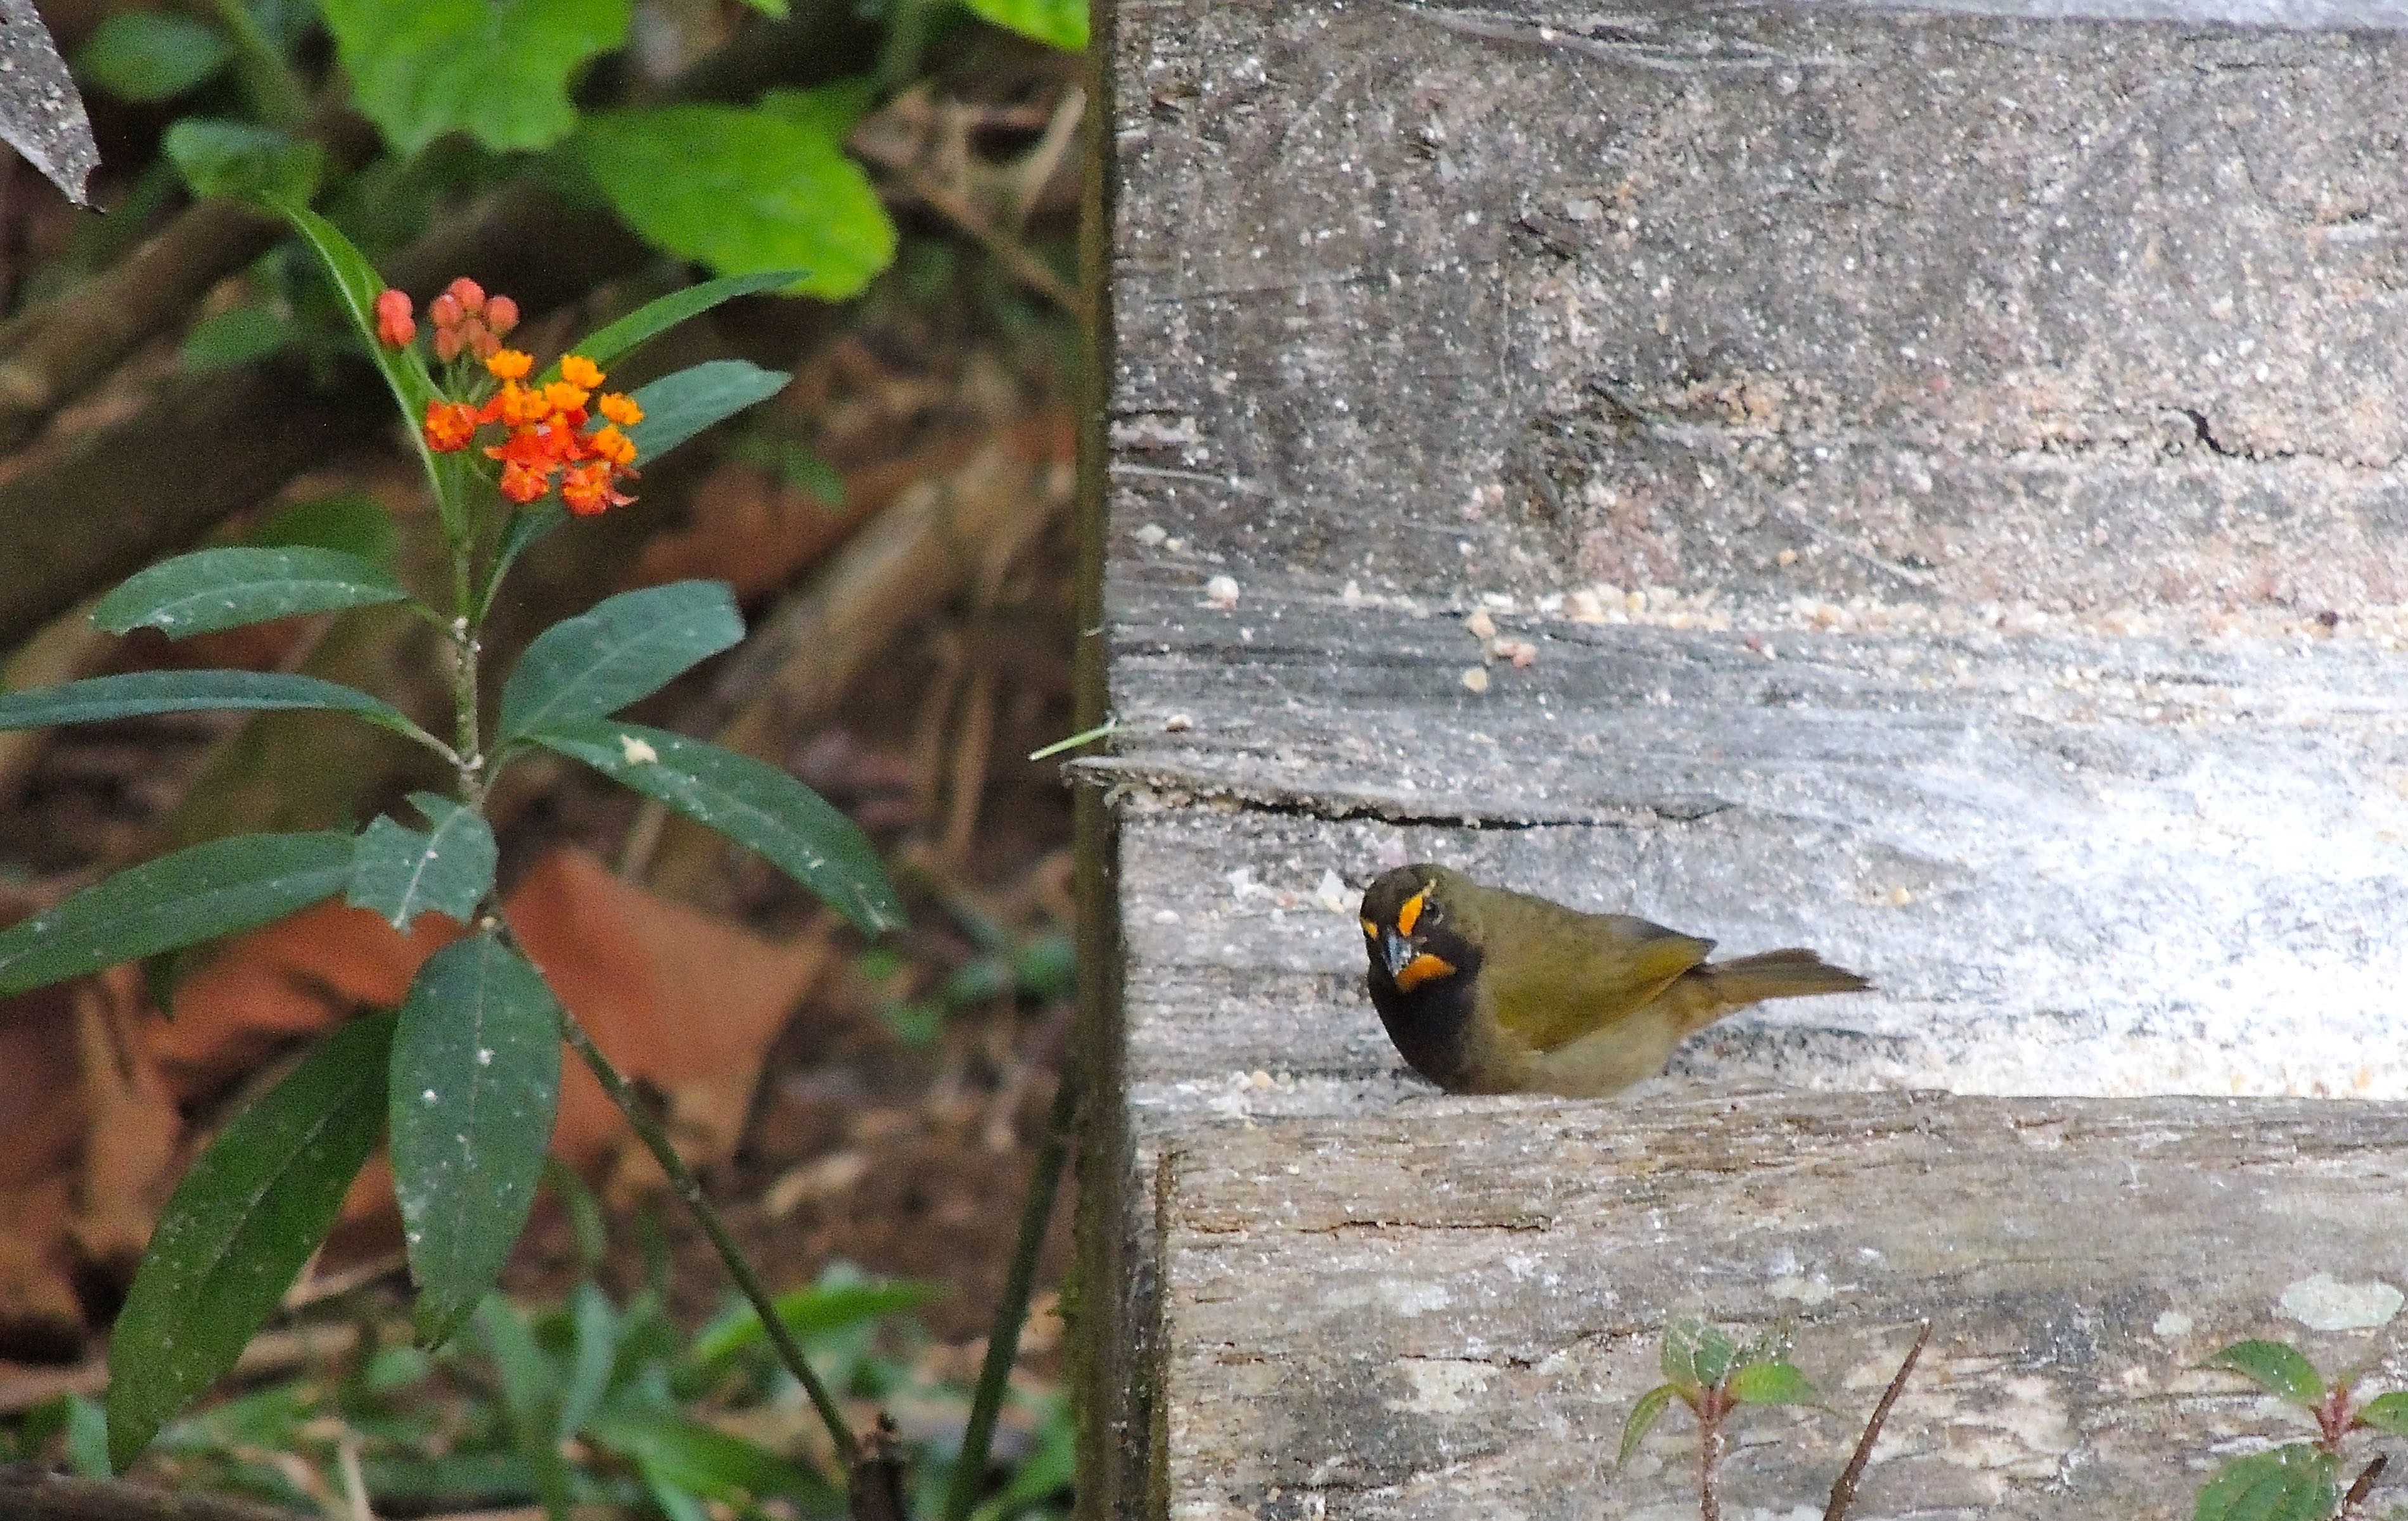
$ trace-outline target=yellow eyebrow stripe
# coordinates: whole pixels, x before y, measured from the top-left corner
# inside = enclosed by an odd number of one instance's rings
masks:
[[[1363,918],[1358,921],[1367,938],[1376,939],[1378,934],[1378,927],[1369,918]]]
[[[1424,888],[1408,899],[1398,911],[1396,927],[1403,934],[1411,935],[1426,904],[1427,889]]]

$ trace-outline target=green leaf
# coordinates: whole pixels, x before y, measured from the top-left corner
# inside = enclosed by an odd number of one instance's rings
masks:
[[[455,1332],[493,1285],[521,1234],[534,1200],[553,1127],[561,1067],[561,1009],[545,980],[522,955],[487,931],[438,950],[421,969],[404,1002],[394,1039],[390,1085],[391,1156],[409,1261],[420,1293],[416,1322],[421,1340],[437,1343]]]
[[[351,874],[353,842],[347,833],[328,832],[236,835],[194,846],[119,873],[0,932],[0,996],[9,996],[80,974],[266,924],[341,892]]]
[[[117,634],[148,625],[176,639],[292,615],[382,604],[406,599],[409,593],[389,570],[367,560],[331,549],[221,547],[179,556],[142,570],[102,598],[90,616],[98,626]]]
[[[743,0],[749,7],[762,14],[776,20],[786,20],[790,14],[788,0]]]
[[[70,1469],[80,1477],[104,1480],[112,1476],[107,1414],[101,1404],[81,1394],[67,1397],[64,1450]]]
[[[423,732],[395,707],[358,689],[318,678],[291,674],[236,671],[159,671],[97,677],[0,695],[0,731],[181,712],[217,710],[265,711],[311,709],[349,713],[414,738]]]
[[[429,831],[413,830],[381,815],[358,837],[347,902],[376,912],[396,930],[407,931],[420,914],[436,911],[466,925],[494,884],[498,847],[489,826],[478,814],[433,792],[415,792],[408,799],[431,823]]]
[[[545,149],[569,134],[579,120],[567,88],[582,64],[626,41],[631,0],[322,0],[321,7],[358,107],[400,154],[412,155],[447,132],[465,132],[494,152]]]
[[[2241,1373],[2272,1394],[2300,1408],[2312,1408],[2325,1396],[2325,1383],[2309,1359],[2286,1343],[2263,1340],[2248,1340],[2229,1345],[2206,1360],[2203,1367],[2225,1369]]]
[[[276,513],[247,534],[249,544],[263,548],[308,547],[341,551],[389,568],[394,562],[399,539],[389,509],[373,498],[358,492],[304,500]]]
[[[162,139],[162,148],[194,195],[264,206],[280,199],[306,204],[314,194],[325,169],[324,149],[313,141],[297,140],[275,129],[239,121],[190,117],[175,121]]]
[[[1652,1387],[1641,1396],[1627,1419],[1620,1443],[1616,1461],[1617,1467],[1626,1464],[1670,1405],[1683,1391],[1673,1384],[1668,1383]]]
[[[1087,0],[962,0],[968,8],[989,21],[1045,44],[1069,51],[1083,51],[1088,44],[1090,30]]]
[[[689,580],[617,594],[579,616],[553,625],[530,645],[504,685],[496,746],[562,720],[603,717],[654,692],[698,662],[740,642],[744,630],[730,590],[724,583]]]
[[[779,392],[791,378],[788,373],[764,369],[741,360],[709,361],[652,381],[633,393],[645,416],[627,434],[637,447],[639,462],[647,464],[720,421]]]
[[[880,91],[877,76],[870,74],[853,77],[810,90],[778,89],[765,92],[759,100],[760,108],[840,142],[877,103]]]
[[[527,736],[535,742],[584,763],[758,853],[834,906],[867,933],[876,934],[906,923],[903,908],[868,838],[845,816],[788,775],[742,754],[667,732],[623,722],[583,719],[552,723]]]
[[[855,1281],[824,1283],[790,1291],[774,1301],[780,1318],[797,1339],[805,1340],[910,1311],[939,1297],[942,1290],[936,1285],[908,1280],[885,1282]],[[767,1340],[762,1321],[751,1305],[738,1302],[697,1332],[686,1354],[693,1365],[716,1371],[739,1353]]]
[[[1784,1359],[1749,1362],[1729,1372],[1726,1391],[1739,1403],[1759,1405],[1813,1405],[1822,1403],[1822,1395],[1801,1371]]]
[[[187,1173],[165,1209],[110,1338],[108,1402],[111,1463],[121,1471],[142,1451],[165,1419],[224,1375],[319,1244],[381,1129],[386,1060],[394,1017],[378,1015],[355,1020],[336,1032],[271,1090],[228,1123]]]
[[[2354,1427],[2371,1428],[2396,1435],[2408,1436],[2408,1392],[2394,1391],[2375,1398],[2358,1411],[2354,1421]]]
[[[733,1501],[744,1497],[767,1498],[812,1489],[811,1481],[794,1465],[757,1445],[699,1423],[667,1415],[630,1413],[605,1414],[589,1423],[588,1433],[596,1443],[636,1462],[651,1483],[668,1485],[711,1500]]]
[[[2297,1443],[2228,1461],[2200,1492],[2193,1521],[2326,1521],[2338,1503],[2339,1493],[2335,1479],[2339,1457],[2306,1443]]]
[[[1661,1368],[1666,1378],[1690,1395],[1716,1387],[1727,1374],[1738,1354],[1732,1340],[1716,1328],[1694,1317],[1678,1317],[1667,1325],[1662,1344]]]
[[[570,345],[568,351],[584,356],[606,370],[618,359],[675,326],[735,298],[781,288],[805,278],[809,272],[799,269],[779,269],[705,281],[658,298]],[[556,376],[558,365],[556,361],[546,373]]]
[[[185,93],[216,74],[234,57],[233,44],[222,32],[201,21],[164,12],[117,11],[105,19],[76,57],[75,74],[93,87],[119,99],[139,104],[156,104]]]
[[[295,326],[281,309],[262,303],[233,307],[199,320],[188,331],[179,352],[179,362],[188,374],[208,374],[265,359],[284,348],[295,336]]]
[[[682,105],[593,114],[571,140],[570,149],[624,221],[654,245],[730,276],[799,267],[811,271],[796,291],[835,301],[856,293],[893,260],[896,234],[867,178],[825,128],[764,109],[718,105]]]
[[[366,257],[335,225],[308,209],[304,196],[270,197],[268,207],[285,219],[310,247],[334,287],[343,307],[392,391],[408,426],[407,431],[431,477],[437,470],[436,457],[426,444],[419,425],[437,392],[416,343],[395,350],[380,342],[374,304],[387,285]]]

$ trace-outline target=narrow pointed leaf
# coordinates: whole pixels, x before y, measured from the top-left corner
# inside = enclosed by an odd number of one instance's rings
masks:
[[[2306,1443],[2297,1443],[2229,1461],[2200,1492],[2193,1521],[2325,1521],[2338,1503],[2337,1457]]]
[[[572,344],[569,351],[584,356],[604,368],[662,333],[736,297],[781,289],[806,278],[808,270],[785,269],[710,279],[658,298]],[[546,377],[557,377],[557,361],[546,373]]]
[[[934,1285],[911,1280],[880,1281],[821,1283],[787,1292],[774,1301],[781,1319],[796,1338],[806,1341],[837,1330],[913,1310],[938,1297],[941,1291]],[[766,1341],[766,1332],[757,1312],[749,1304],[738,1303],[703,1328],[686,1349],[685,1358],[695,1368],[716,1372],[739,1351]]]
[[[506,683],[502,695],[497,746],[562,720],[602,717],[656,691],[695,664],[740,642],[744,628],[729,588],[722,582],[684,581],[619,594],[546,631],[530,645]]]
[[[345,833],[330,832],[238,835],[204,843],[117,874],[0,932],[0,997],[266,924],[341,892],[351,877],[354,841]]]
[[[1747,1363],[1730,1372],[1726,1387],[1729,1396],[1740,1403],[1758,1405],[1818,1405],[1823,1398],[1813,1383],[1794,1365],[1779,1359]]]
[[[788,373],[765,369],[741,360],[709,361],[652,382],[632,394],[644,412],[644,419],[627,432],[638,449],[638,462],[647,465],[714,424],[779,392],[791,378]]]
[[[503,1268],[527,1220],[553,1128],[561,1067],[560,1008],[534,965],[491,932],[456,942],[435,954],[420,971],[399,1012],[390,1068],[391,1158],[409,1261],[419,1290],[418,1334],[429,1343],[444,1341],[469,1316]]]
[[[118,634],[147,625],[176,639],[295,614],[377,604],[407,599],[408,592],[387,568],[357,556],[330,549],[222,547],[179,556],[141,571],[104,597],[91,614],[97,626]]]
[[[2264,1340],[2250,1340],[2230,1344],[2207,1359],[2203,1366],[2229,1370],[2239,1373],[2286,1402],[2305,1408],[2313,1406],[2325,1396],[2324,1380],[2305,1356],[2286,1343]]]
[[[386,283],[364,254],[336,226],[294,199],[269,196],[265,203],[295,229],[315,253],[369,354],[386,380],[408,425],[407,430],[428,471],[436,469],[436,460],[419,426],[437,390],[415,344],[395,350],[379,341],[374,304]]]
[[[590,1424],[591,1436],[597,1444],[637,1462],[650,1481],[712,1500],[731,1503],[748,1496],[756,1500],[807,1492],[812,1486],[800,1469],[751,1442],[696,1422],[643,1411],[606,1414]]]
[[[418,792],[409,800],[430,822],[429,830],[413,830],[381,815],[358,838],[348,900],[352,906],[372,909],[397,930],[407,930],[421,913],[438,912],[466,924],[494,883],[497,856],[496,843],[486,821],[476,813],[435,793]]]
[[[411,736],[422,732],[400,710],[372,695],[337,683],[294,674],[212,670],[144,672],[92,678],[0,695],[0,730],[16,730],[189,711],[313,709],[348,713]]]
[[[164,1213],[111,1335],[107,1404],[111,1462],[122,1472],[169,1417],[223,1376],[317,1247],[381,1129],[386,1055],[394,1026],[393,1016],[377,1014],[341,1028],[269,1092],[229,1122],[179,1184]]]
[[[657,729],[620,722],[587,719],[552,724],[527,736],[534,742],[592,767],[760,854],[872,935],[904,924],[902,906],[871,843],[851,820],[808,788],[781,771],[738,752]]]
[[[1652,1387],[1640,1398],[1626,1422],[1616,1459],[1617,1466],[1626,1464],[1670,1403],[1681,1392],[1674,1385],[1668,1383]]]

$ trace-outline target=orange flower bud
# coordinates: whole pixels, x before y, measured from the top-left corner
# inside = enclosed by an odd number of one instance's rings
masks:
[[[517,303],[507,295],[495,295],[489,298],[484,315],[486,324],[495,335],[506,334],[519,324],[520,314]]]
[[[506,381],[522,381],[532,370],[532,356],[523,351],[502,348],[485,358],[485,367],[496,378]]]
[[[464,343],[460,328],[437,324],[433,340],[433,349],[438,361],[445,363],[452,362],[459,357]]]
[[[561,362],[561,373],[564,379],[573,385],[589,391],[599,387],[606,377],[604,372],[589,359],[580,355],[571,354],[564,357]]]
[[[463,320],[465,313],[460,301],[448,291],[439,294],[429,303],[428,315],[439,330],[455,327]]]
[[[500,340],[494,332],[482,325],[473,323],[466,324],[465,331],[468,347],[480,360],[489,358],[500,349]]]
[[[596,405],[601,415],[610,422],[623,427],[631,427],[640,422],[644,415],[641,406],[630,397],[622,393],[604,393]]]
[[[379,340],[388,347],[398,348],[409,343],[415,336],[415,323],[411,316],[411,300],[406,293],[393,288],[380,291],[374,303]]]
[[[455,278],[446,289],[445,293],[454,299],[465,312],[474,314],[481,312],[486,305],[486,294],[478,283],[465,276]]]

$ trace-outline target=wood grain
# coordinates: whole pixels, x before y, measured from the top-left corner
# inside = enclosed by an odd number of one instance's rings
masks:
[[[1814,1514],[1922,1318],[1938,1328],[1865,1478],[1857,1517],[2181,1515],[2212,1463],[2258,1441],[2298,1440],[2305,1423],[2199,1362],[2231,1339],[2269,1334],[2295,1340],[2329,1371],[2372,1361],[2366,1388],[2399,1386],[2408,1371],[2392,1336],[2372,1329],[2311,1330],[2281,1307],[2317,1271],[2347,1283],[2401,1282],[2396,1204],[2408,1159],[2408,1107],[2175,1099],[2119,1102],[1885,1096],[1713,1096],[1624,1106],[1431,1100],[1392,1116],[1189,1133],[1163,1164],[1168,1514],[1186,1521],[1232,1516],[1694,1515],[1694,1427],[1676,1412],[1627,1471],[1612,1467],[1622,1424],[1637,1395],[1657,1381],[1657,1335],[1668,1317],[1699,1314],[1742,1332],[1793,1326],[1795,1357],[1841,1412],[1758,1411],[1738,1420],[1726,1492],[1736,1514]]]

